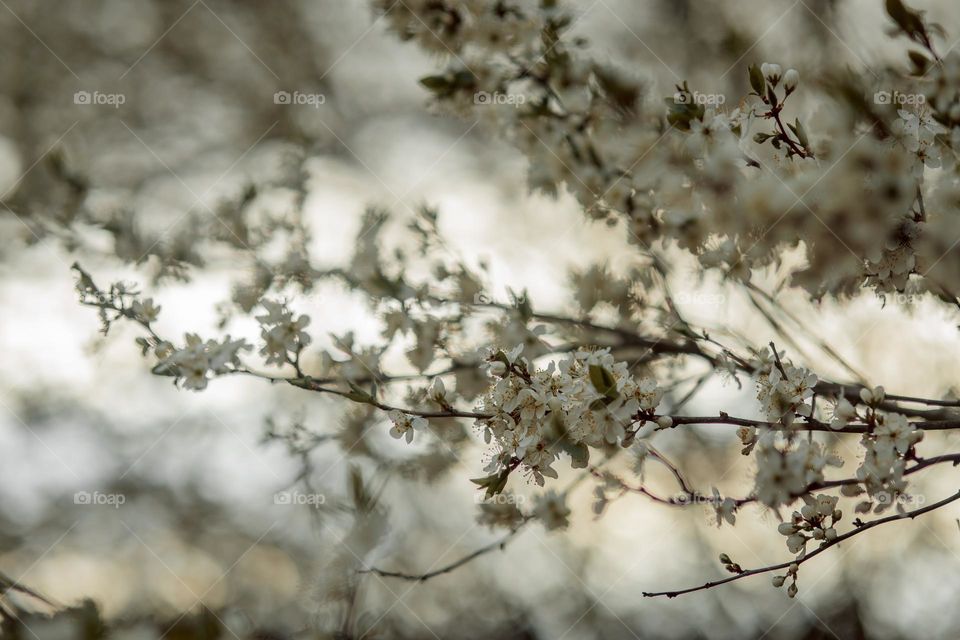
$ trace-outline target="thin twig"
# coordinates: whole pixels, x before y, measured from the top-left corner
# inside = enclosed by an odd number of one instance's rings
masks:
[[[527,517],[507,534],[494,542],[479,548],[455,561],[438,569],[420,574],[412,574],[401,572],[383,570],[376,567],[372,567],[358,570],[358,573],[372,573],[382,577],[391,577],[411,581],[422,582],[437,576],[449,573],[479,557],[497,549],[503,549],[510,539],[517,535],[521,530],[533,517]]]

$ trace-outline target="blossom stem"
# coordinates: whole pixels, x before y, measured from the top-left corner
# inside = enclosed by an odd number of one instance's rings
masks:
[[[787,132],[785,127],[780,117],[780,113],[782,109],[782,104],[772,109],[768,115],[772,116],[781,135],[781,139],[789,146],[792,152],[802,158],[813,157],[813,154],[804,148],[801,148],[790,136]]]

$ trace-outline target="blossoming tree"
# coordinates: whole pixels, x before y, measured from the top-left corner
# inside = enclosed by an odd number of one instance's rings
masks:
[[[960,491],[923,502],[911,493],[910,479],[935,466],[960,463],[960,453],[943,449],[930,433],[960,428],[959,399],[897,395],[867,381],[826,344],[822,346],[851,375],[831,380],[809,369],[781,326],[782,342],[756,345],[745,336],[719,336],[684,317],[669,286],[667,256],[677,249],[696,259],[699,267],[773,305],[776,297],[754,283],[754,274],[787,265],[790,284],[813,299],[912,293],[960,308],[954,276],[960,269],[957,162],[960,145],[960,53],[940,55],[935,41],[940,29],[899,0],[885,2],[892,28],[904,45],[903,66],[884,71],[880,90],[862,78],[838,73],[803,79],[788,60],[748,63],[743,99],[725,109],[683,82],[668,96],[658,95],[633,74],[592,58],[589,43],[564,37],[573,19],[559,1],[373,0],[397,36],[442,57],[444,66],[420,81],[439,110],[451,117],[473,114],[526,157],[531,191],[574,194],[585,215],[626,235],[637,251],[637,268],[623,276],[598,263],[571,276],[574,312],[543,309],[523,291],[502,302],[488,296],[483,272],[445,250],[437,212],[425,206],[408,225],[411,250],[386,253],[382,232],[391,214],[368,209],[350,264],[324,269],[308,248],[313,230],[295,213],[247,219],[235,235],[216,240],[250,259],[254,277],[236,284],[225,316],[253,316],[260,336],[165,335],[161,304],[127,283],[101,286],[96,275],[75,264],[80,303],[97,309],[105,332],[119,321],[140,325],[139,345],[156,373],[188,390],[202,391],[222,376],[247,376],[341,399],[354,425],[339,441],[348,453],[374,428],[417,448],[403,468],[424,481],[460,462],[476,470],[480,522],[504,530],[504,537],[443,568],[410,574],[379,565],[357,568],[387,578],[425,581],[497,550],[526,526],[562,529],[576,516],[565,501],[572,484],[561,482],[558,469],[573,468],[574,483],[593,482],[596,516],[624,495],[639,494],[668,508],[711,508],[719,525],[734,526],[741,509],[768,509],[786,546],[784,562],[749,569],[720,554],[726,577],[687,587],[652,585],[646,596],[675,596],[762,574],[794,597],[802,565],[845,541],[896,520],[913,519],[960,499]],[[754,482],[739,495],[725,495],[712,486],[693,486],[684,470],[657,447],[658,435],[699,426],[716,426],[753,462]],[[312,349],[316,322],[296,311],[298,297],[331,280],[363,296],[382,327],[380,343],[359,344],[353,335],[334,336],[336,350]],[[760,418],[737,417],[721,404],[709,415],[688,415],[683,409],[713,375],[755,386]],[[791,112],[797,95],[830,108],[831,117],[805,122]],[[835,442],[858,442],[855,473],[844,477]],[[667,468],[674,486],[649,486],[643,474],[648,463]],[[527,483],[539,488],[532,507],[505,498]],[[408,367],[392,371],[383,364],[387,353],[404,352]],[[631,458],[633,474],[611,471],[611,459]],[[915,110],[890,96],[921,96]],[[184,265],[172,257],[169,270],[182,275]],[[784,261],[788,249],[803,259]]]

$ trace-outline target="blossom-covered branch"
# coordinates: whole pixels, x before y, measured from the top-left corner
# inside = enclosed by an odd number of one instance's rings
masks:
[[[635,259],[621,270],[602,262],[569,270],[569,310],[538,310],[525,291],[509,291],[509,301],[495,301],[485,288],[486,265],[473,266],[446,246],[436,211],[424,206],[406,223],[407,242],[384,250],[390,213],[372,207],[363,214],[354,252],[346,264],[322,267],[309,250],[310,229],[298,219],[274,218],[257,231],[264,237],[287,230],[290,244],[278,259],[257,243],[249,279],[238,284],[221,310],[223,328],[234,314],[253,317],[259,330],[256,349],[245,337],[167,339],[158,328],[160,307],[123,282],[102,289],[78,266],[80,303],[98,309],[105,334],[116,320],[132,320],[146,333],[137,340],[154,373],[198,392],[220,376],[247,376],[339,398],[368,412],[395,440],[417,447],[449,448],[441,467],[475,445],[485,452],[467,460],[471,469],[484,468],[472,481],[482,493],[479,520],[509,530],[506,536],[436,571],[414,575],[366,567],[379,575],[420,581],[449,572],[501,546],[529,522],[562,530],[572,513],[552,484],[568,466],[595,482],[595,516],[620,494],[636,493],[670,506],[706,505],[722,523],[735,524],[737,509],[755,503],[776,512],[799,505],[778,529],[795,561],[747,571],[723,555],[723,563],[734,576],[698,589],[769,571],[788,569],[773,582],[795,596],[800,563],[876,525],[926,513],[956,498],[911,511],[911,475],[938,464],[957,463],[960,453],[921,451],[939,445],[927,434],[960,428],[960,399],[889,394],[850,364],[822,336],[812,336],[817,347],[852,377],[853,383],[824,378],[776,310],[776,297],[753,284],[756,275],[784,273],[778,284],[804,292],[809,300],[846,299],[866,290],[880,297],[921,294],[955,314],[956,297],[947,285],[960,268],[956,173],[960,148],[960,53],[937,54],[933,28],[920,13],[895,0],[885,5],[898,33],[922,48],[908,55],[912,73],[884,71],[878,77],[895,89],[925,98],[915,110],[866,99],[868,88],[852,77],[801,79],[799,70],[756,60],[741,70],[750,88],[729,111],[681,81],[667,95],[630,72],[593,58],[582,39],[567,36],[573,20],[560,1],[468,2],[461,0],[372,1],[399,37],[448,55],[444,67],[420,82],[438,107],[456,114],[471,114],[508,138],[527,162],[530,190],[553,196],[572,193],[589,219],[604,221],[636,247]],[[735,443],[752,464],[754,486],[737,498],[695,489],[681,468],[654,443],[667,430],[699,425],[735,425]],[[699,273],[740,287],[789,353],[732,331],[708,331],[686,318],[671,286],[665,254],[696,264]],[[317,344],[310,315],[298,306],[320,283],[332,283],[362,296],[381,333],[363,344],[353,333],[329,336],[326,349]],[[721,401],[698,417],[682,410],[714,376],[726,380],[752,379],[757,405],[734,416]],[[852,475],[836,480],[829,470],[844,468],[833,435],[859,437]],[[630,451],[637,482],[591,462],[617,451]],[[525,513],[503,497],[523,477],[538,494],[535,508]],[[642,480],[647,461],[664,465],[680,492],[671,494]],[[855,514],[896,509],[898,514],[846,527],[840,500],[851,499]],[[796,98],[803,91],[826,115],[807,118]],[[502,94],[515,99],[508,109],[487,102]],[[801,258],[788,265],[782,256],[793,249]],[[416,459],[427,469],[436,458]]]

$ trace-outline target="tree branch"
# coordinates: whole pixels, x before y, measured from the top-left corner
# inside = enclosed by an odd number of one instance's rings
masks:
[[[778,570],[786,569],[793,564],[802,564],[830,548],[859,534],[882,524],[905,519],[912,519],[940,508],[960,499],[960,490],[958,492],[944,499],[925,507],[908,512],[892,515],[862,524],[857,528],[837,537],[832,541],[826,542],[816,549],[808,554],[783,563],[747,570],[723,579],[709,582],[699,586],[673,591],[651,592],[643,592],[643,597],[655,597],[664,596],[671,598],[681,595],[711,588],[751,576]]]
[[[449,573],[481,556],[498,549],[502,550],[512,537],[518,534],[521,530],[533,517],[527,516],[522,522],[501,538],[489,544],[479,548],[455,561],[438,569],[421,574],[410,574],[401,572],[389,571],[373,567],[358,570],[358,573],[372,573],[382,577],[390,577],[410,581],[422,582],[438,576]]]

